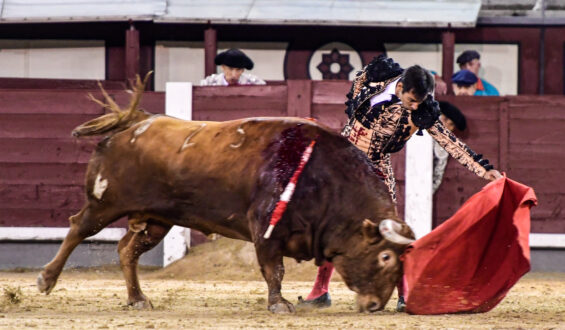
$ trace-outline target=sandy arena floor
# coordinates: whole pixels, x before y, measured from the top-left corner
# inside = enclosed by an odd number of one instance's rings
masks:
[[[394,312],[396,295],[390,300],[384,311],[374,314],[361,314],[356,311],[353,292],[347,289],[339,277],[335,276],[331,287],[333,306],[324,310],[300,311],[294,315],[274,315],[266,310],[266,284],[261,280],[257,266],[250,254],[251,249],[247,244],[224,239],[199,249],[165,270],[142,270],[141,283],[144,292],[152,299],[155,309],[148,311],[138,311],[127,308],[125,286],[117,267],[83,270],[64,270],[54,291],[48,296],[39,293],[35,285],[36,272],[0,272],[0,328],[79,329],[111,329],[115,328],[150,329],[265,328],[323,329],[418,328],[565,329],[565,274],[531,273],[524,277],[495,309],[487,313],[467,315],[415,316]],[[287,276],[283,284],[283,295],[294,303],[297,296],[307,294],[316,271],[311,262],[299,264],[287,259]]]

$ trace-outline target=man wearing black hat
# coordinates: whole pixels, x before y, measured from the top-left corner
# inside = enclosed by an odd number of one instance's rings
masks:
[[[244,72],[245,69],[250,70],[253,68],[254,64],[252,60],[241,51],[237,49],[230,49],[219,54],[215,58],[215,65],[221,65],[222,73],[210,75],[200,82],[202,86],[222,86],[245,85],[262,85],[267,84],[263,80],[253,75]]]
[[[494,86],[478,76],[479,70],[481,66],[480,55],[477,51],[473,50],[467,50],[457,57],[456,61],[459,65],[461,69],[465,69],[470,71],[476,75],[478,79],[477,83],[477,87],[476,91],[474,95],[479,96],[499,96],[499,92]]]

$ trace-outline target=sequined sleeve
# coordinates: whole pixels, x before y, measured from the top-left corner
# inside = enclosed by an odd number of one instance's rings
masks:
[[[378,160],[372,162],[373,166],[381,172],[384,177],[384,181],[388,188],[392,201],[396,204],[397,200],[396,199],[396,183],[392,166],[391,159],[391,155],[387,153],[382,155]]]
[[[439,121],[437,121],[434,125],[427,130],[433,138],[454,158],[465,167],[482,178],[488,170],[494,168],[488,164],[488,160],[482,158],[482,154],[477,154],[464,143],[460,140]]]
[[[244,73],[240,76],[239,83],[241,85],[265,85],[266,83],[265,81],[258,77],[254,75],[248,73]]]

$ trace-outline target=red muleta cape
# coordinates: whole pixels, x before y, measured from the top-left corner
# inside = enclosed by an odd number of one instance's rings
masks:
[[[471,197],[454,215],[427,235],[416,241],[408,248],[404,255],[404,284],[407,312],[414,314],[475,313],[490,311],[499,303],[518,279],[530,270],[530,253],[529,244],[530,222],[530,208],[538,203],[533,189],[504,177],[488,184],[479,192]]]

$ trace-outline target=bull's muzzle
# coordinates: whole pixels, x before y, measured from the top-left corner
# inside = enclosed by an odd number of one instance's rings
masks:
[[[379,227],[379,231],[384,238],[389,241],[399,244],[406,245],[410,244],[414,242],[414,240],[401,235],[400,233],[402,229],[402,225],[396,221],[389,219],[385,219],[380,222]]]
[[[384,309],[384,304],[382,304],[380,299],[377,297],[369,295],[358,295],[357,298],[357,303],[359,311],[360,312],[366,312],[373,313],[381,310]]]

